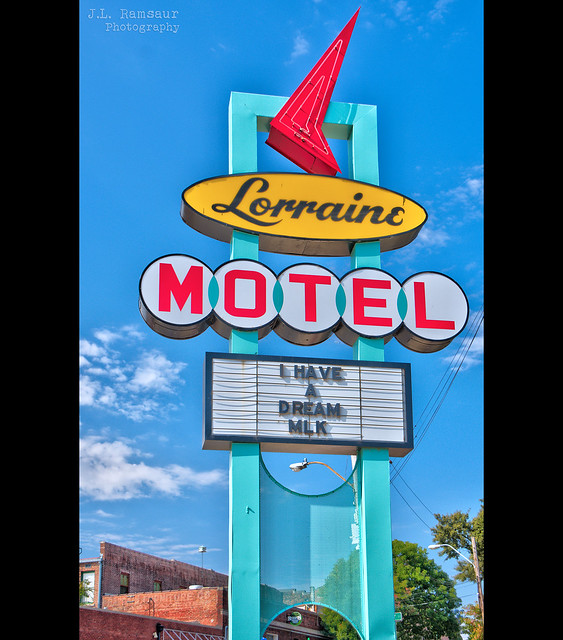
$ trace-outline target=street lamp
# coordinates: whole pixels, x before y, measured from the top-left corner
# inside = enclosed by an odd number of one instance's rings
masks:
[[[201,565],[200,578],[203,585],[203,555],[207,550],[206,546],[201,545],[203,546],[199,546],[198,551],[201,555]]]
[[[320,464],[326,467],[330,470],[340,478],[346,483],[353,488],[355,493],[354,487],[341,475],[331,467],[324,462],[316,461],[308,461],[306,457],[302,462],[297,463],[293,463],[289,465],[290,469],[295,472],[298,472],[306,468],[311,464]]]
[[[471,536],[472,549],[474,561],[473,562],[456,549],[451,545],[445,543],[428,545],[428,549],[436,549],[440,547],[449,547],[466,561],[473,566],[475,573],[477,582],[479,603],[481,611],[482,621],[484,626],[484,600],[482,591],[481,580],[475,537]]]
[[[352,532],[351,538],[352,540],[352,544],[356,544],[356,549],[359,549],[359,520],[357,496],[356,488],[347,480],[326,463],[318,461],[309,461],[305,457],[302,462],[289,464],[289,466],[292,471],[297,472],[301,471],[306,468],[311,464],[321,464],[330,470],[352,488],[354,496],[354,523],[351,524]]]
[[[428,546],[428,549],[437,549],[437,548],[446,546],[450,548],[473,566],[475,567],[474,563],[472,562],[465,556],[451,545],[447,544],[443,543],[445,544],[433,544]]]

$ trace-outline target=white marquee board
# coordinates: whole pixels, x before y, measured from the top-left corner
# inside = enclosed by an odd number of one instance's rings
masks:
[[[205,400],[203,448],[229,450],[231,442],[260,442],[264,451],[296,451],[315,453],[354,453],[358,447],[388,448],[391,456],[404,456],[413,448],[410,364],[349,360],[207,353],[204,396]]]

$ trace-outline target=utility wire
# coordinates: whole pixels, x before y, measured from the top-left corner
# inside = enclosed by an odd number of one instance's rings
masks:
[[[430,405],[435,394],[440,390],[435,401],[432,413],[421,434],[417,434],[416,438],[419,438],[418,445],[427,431],[437,412],[442,405],[448,392],[452,385],[473,343],[484,317],[480,310],[476,315],[471,326],[466,334],[473,333],[470,339],[466,336],[458,348],[458,350],[452,359],[449,367],[444,374],[437,388],[427,404],[419,421],[420,422],[425,411]],[[443,381],[442,389],[439,388]]]
[[[480,319],[471,338],[468,342],[465,351],[460,356],[459,363],[454,370],[453,366],[457,353],[452,361],[452,365],[450,368],[450,378],[448,383],[441,395],[437,400],[432,414],[421,435],[419,435],[418,446],[427,432],[429,427],[438,411],[441,407],[447,394],[460,370],[463,363],[472,345],[483,320],[484,315],[481,315]],[[463,342],[461,348],[463,347]]]
[[[431,529],[431,526],[422,519],[416,512],[406,499],[397,488],[393,481],[391,479],[391,483],[399,495],[411,510],[416,517],[429,529]]]
[[[412,457],[428,430],[438,411],[441,407],[476,337],[484,318],[483,308],[482,306],[475,316],[465,336],[451,362],[450,366],[443,375],[441,379],[425,407],[414,429],[419,428],[419,432],[414,437],[417,441],[413,450],[408,455],[404,457],[399,466],[394,468],[393,479],[397,476]],[[426,419],[424,417],[427,411],[431,412]]]
[[[411,492],[417,499],[428,512],[434,517],[434,514],[426,505],[414,491],[408,484],[405,480],[401,475],[397,474],[398,476]]]
[[[421,424],[422,432],[414,436],[418,440],[410,454],[404,457],[399,466],[394,468],[393,475],[390,479],[393,486],[399,495],[415,515],[426,527],[431,528],[417,513],[398,489],[394,481],[398,476],[411,492],[428,512],[434,517],[434,513],[423,502],[400,474],[403,469],[408,462],[426,434],[438,411],[441,407],[475,339],[484,319],[483,304],[470,324],[465,337],[451,361],[450,366],[444,373],[440,381],[426,405],[415,427]],[[435,395],[435,401],[426,423],[423,422],[423,416],[432,404]]]

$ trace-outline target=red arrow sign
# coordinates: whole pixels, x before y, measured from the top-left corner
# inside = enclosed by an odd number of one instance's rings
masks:
[[[350,20],[271,122],[269,136],[266,143],[308,173],[334,176],[340,170],[321,128],[343,60],[359,12],[359,8]]]

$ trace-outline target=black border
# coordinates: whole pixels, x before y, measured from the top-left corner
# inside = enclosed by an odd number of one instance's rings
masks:
[[[253,354],[206,352],[204,368],[203,409],[203,436],[202,449],[207,442],[275,443],[294,445],[306,448],[310,445],[331,447],[360,448],[382,448],[392,450],[401,450],[400,456],[404,456],[414,448],[413,433],[411,363],[404,363],[364,360],[350,360],[289,356],[280,356]],[[346,366],[388,368],[401,368],[404,373],[404,379],[406,431],[406,440],[401,443],[384,441],[361,441],[360,443],[348,440],[297,440],[293,438],[239,436],[235,441],[231,436],[217,436],[212,434],[211,429],[212,401],[212,369],[211,365],[214,358],[253,361],[285,362],[289,363],[336,364]]]

